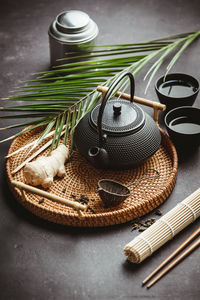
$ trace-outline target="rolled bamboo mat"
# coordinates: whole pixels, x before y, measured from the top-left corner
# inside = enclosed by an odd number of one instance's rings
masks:
[[[200,215],[200,188],[199,188],[184,200],[178,204],[172,209],[147,229],[134,239],[125,246],[124,252],[128,260],[134,263],[140,263],[158,249],[182,230],[191,223],[197,219]]]

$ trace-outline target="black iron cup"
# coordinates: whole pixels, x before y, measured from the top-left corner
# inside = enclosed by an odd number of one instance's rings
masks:
[[[192,106],[194,103],[198,94],[199,90],[199,82],[195,78],[190,75],[181,73],[171,73],[158,79],[156,83],[155,88],[158,98],[161,103],[166,105],[167,111],[168,111],[177,107],[186,106]]]

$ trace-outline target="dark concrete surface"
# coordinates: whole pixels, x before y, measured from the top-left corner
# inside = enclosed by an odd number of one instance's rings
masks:
[[[49,223],[36,217],[19,205],[9,190],[6,182],[5,163],[4,157],[8,150],[10,142],[0,144],[1,155],[0,166],[0,299],[20,299],[52,300],[69,299],[81,300],[86,299],[97,300],[122,299],[151,299],[166,300],[188,299],[195,300],[200,298],[200,254],[199,249],[192,253],[189,257],[149,290],[141,286],[142,280],[189,235],[200,225],[199,220],[187,228],[166,245],[160,249],[152,256],[139,265],[135,265],[127,262],[123,253],[123,247],[139,233],[132,232],[130,223],[105,228],[87,229],[65,227]],[[0,10],[0,97],[7,97],[10,91],[20,84],[20,81],[30,79],[32,73],[47,69],[49,65],[48,37],[47,33],[49,25],[56,15],[62,11],[72,9],[79,9],[88,13],[98,24],[100,32],[98,39],[98,43],[125,43],[143,41],[184,32],[196,31],[200,29],[200,2],[196,0],[175,0],[171,1],[157,0],[141,1],[115,0],[111,1],[79,0],[74,1],[60,0],[55,1],[47,0],[24,1],[2,0]],[[200,172],[199,167],[200,157],[198,148],[193,154],[181,156],[179,163],[179,170],[177,182],[171,195],[161,207],[164,214],[199,187],[199,180]],[[176,64],[172,71],[189,73],[199,79],[200,59],[200,45],[198,40],[185,52]],[[152,83],[146,95],[143,94],[146,83],[143,81],[144,71],[136,77],[136,95],[157,100],[153,85],[157,77],[165,71],[163,66]],[[17,131],[0,131],[0,140]],[[0,127],[10,124],[8,120],[0,120]],[[194,106],[200,107],[199,95]]]

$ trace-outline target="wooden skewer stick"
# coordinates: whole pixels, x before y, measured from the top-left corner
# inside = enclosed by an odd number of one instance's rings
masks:
[[[154,121],[157,122],[158,122],[158,112],[159,110],[163,110],[163,112],[166,108],[166,106],[160,103],[153,101],[152,101],[142,98],[135,96],[134,97],[134,101],[143,105],[150,106],[148,107],[153,107],[154,111]],[[121,93],[119,90],[118,92],[116,92],[115,96],[119,96],[124,99],[129,100],[130,100],[130,95],[125,93]],[[101,91],[104,96],[108,89],[109,88],[102,86],[98,86],[97,89],[100,93]]]
[[[180,262],[188,255],[200,245],[200,238],[198,238],[194,243],[181,254],[173,261],[167,266],[152,280],[147,284],[147,288],[149,288],[153,285],[159,280],[167,273],[173,268]]]
[[[52,144],[53,139],[50,140],[35,152],[21,164],[15,169],[11,172],[12,175],[16,173],[22,168],[26,165],[25,164],[32,160],[34,158],[42,152]],[[62,136],[65,132],[66,131],[62,131],[60,136]]]
[[[29,147],[33,145],[37,145],[36,144],[38,140],[39,139],[37,139],[33,141],[28,144],[25,145],[15,151],[11,153],[6,155],[5,158],[8,158],[20,152],[28,147]],[[52,131],[45,136],[45,139],[51,136],[55,133],[55,130]],[[66,125],[65,126],[64,124],[63,129],[65,129]]]
[[[34,193],[40,196],[48,198],[48,199],[62,203],[77,210],[86,211],[87,207],[87,206],[80,203],[77,203],[73,201],[69,200],[66,199],[56,195],[37,188],[23,183],[15,180],[12,180],[11,182],[14,186],[18,188],[29,192]]]
[[[144,285],[156,274],[169,262],[179,253],[193,240],[200,234],[200,227],[190,235],[175,251],[169,256],[154,270],[143,280],[142,284]]]

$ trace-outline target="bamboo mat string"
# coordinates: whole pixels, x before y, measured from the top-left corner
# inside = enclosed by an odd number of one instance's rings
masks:
[[[163,218],[162,219],[158,221],[165,223],[169,228],[172,234],[172,238],[171,236],[172,239],[175,235],[174,229],[173,228],[169,222]]]
[[[154,252],[151,244],[148,240],[148,239],[145,238],[140,236],[139,238],[138,236],[138,240],[143,240],[145,242],[147,242],[145,243],[149,246],[150,254],[152,254]]]
[[[187,207],[188,209],[189,207],[189,209],[192,213],[194,218],[194,222],[195,221],[197,217],[195,212],[193,208],[189,205],[187,203],[181,202],[183,203],[179,203],[179,205],[183,205]]]

